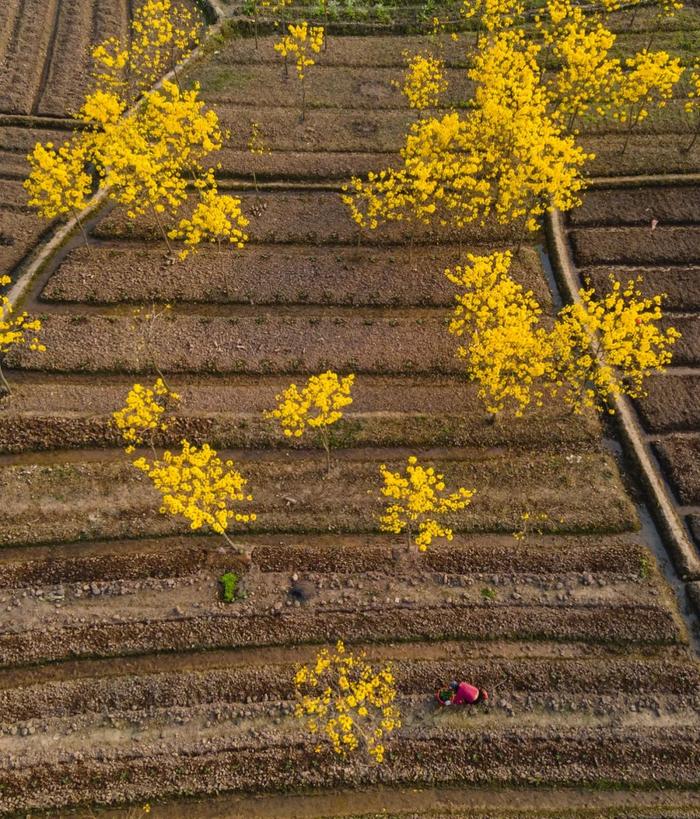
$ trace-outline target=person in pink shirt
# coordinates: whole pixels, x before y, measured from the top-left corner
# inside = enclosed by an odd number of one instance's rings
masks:
[[[453,681],[449,688],[454,692],[452,698],[446,705],[455,704],[455,705],[472,704],[488,701],[488,692],[485,690],[472,685],[470,683]]]

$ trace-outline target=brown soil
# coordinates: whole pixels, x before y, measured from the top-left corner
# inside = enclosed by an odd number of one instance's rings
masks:
[[[667,474],[682,504],[689,505],[700,504],[700,435],[689,436],[667,437],[657,442],[655,446]]]
[[[318,612],[259,614],[251,617],[236,613],[187,617],[159,622],[152,619],[122,623],[100,623],[62,628],[46,627],[40,632],[7,633],[0,635],[0,666],[15,665],[85,656],[101,657],[158,651],[181,650],[194,647],[208,648],[332,641],[344,634],[352,634],[356,640],[388,641],[458,639],[489,640],[506,638],[520,640],[524,639],[663,644],[679,642],[682,638],[671,612],[662,606],[608,605],[599,602],[594,605],[547,606],[507,604],[450,605],[432,608],[419,605],[360,607],[344,610],[339,608]],[[50,643],[37,637],[48,629],[52,632]]]
[[[650,228],[621,228],[573,230],[570,235],[577,264],[582,267],[607,264],[636,265],[676,265],[695,264],[700,254],[700,227],[657,227],[654,231]]]
[[[241,195],[243,212],[252,218],[246,230],[252,242],[265,244],[282,243],[317,245],[357,244],[358,229],[341,199],[341,191],[324,191],[311,189],[305,191],[285,190],[273,191],[269,189],[258,194],[245,192]],[[162,239],[154,217],[148,213],[135,221],[130,221],[122,211],[115,210],[98,224],[94,232],[99,238]],[[363,231],[362,245],[383,245],[409,241],[413,235],[416,241],[428,241],[435,245],[433,231],[422,225],[414,226],[404,223],[388,223],[373,231]],[[484,244],[507,241],[515,231],[504,226],[490,224],[484,227],[472,226],[460,231],[463,243]],[[440,241],[448,242],[460,239],[453,230],[439,229]]]
[[[700,404],[697,400],[700,390],[700,376],[686,375],[675,375],[671,373],[663,376],[650,378],[646,383],[647,396],[635,402],[648,432],[662,432],[686,429],[700,429]]]
[[[389,317],[372,313],[363,317],[355,313],[331,316],[324,312],[284,313],[273,311],[266,315],[251,309],[243,315],[233,317],[175,314],[162,322],[151,350],[163,372],[248,373],[315,373],[331,368],[342,372],[411,374],[424,373],[459,373],[465,366],[455,357],[456,345],[446,329],[444,311],[421,311]],[[23,348],[8,353],[7,362],[10,367],[51,372],[150,372],[153,368],[150,358],[134,347],[135,334],[133,319],[114,316],[80,316],[52,315],[43,320],[42,341],[48,349],[44,354]]]
[[[209,741],[205,748],[193,749],[184,760],[170,748],[161,746],[156,752],[144,747],[119,759],[109,754],[100,759],[77,757],[59,763],[7,770],[1,805],[9,808],[80,801],[146,797],[157,789],[162,793],[179,793],[185,784],[199,792],[214,792],[220,789],[264,791],[297,786],[334,786],[372,782],[421,782],[427,779],[436,784],[456,781],[518,783],[592,782],[602,777],[633,784],[693,783],[698,762],[699,737],[695,729],[648,729],[643,732],[592,728],[580,730],[526,730],[518,743],[511,728],[474,733],[466,744],[461,733],[455,730],[419,731],[393,747],[386,766],[360,769],[342,765],[329,753],[316,754],[312,768],[306,767],[311,749],[298,741],[265,743],[258,733],[246,741]],[[647,763],[650,757],[656,760],[652,767]]]
[[[569,216],[569,223],[575,226],[610,226],[633,225],[650,226],[653,219],[658,220],[658,225],[662,227],[678,223],[686,223],[696,220],[700,211],[700,187],[688,185],[673,187],[667,186],[621,189],[597,189],[586,192],[582,206],[572,211]]]
[[[0,79],[0,106],[3,113],[13,113],[28,114],[32,113],[35,100],[41,90],[42,76],[46,54],[51,47],[55,21],[59,4],[58,0],[43,2],[39,0],[27,0],[23,3],[14,3],[15,9],[9,24],[11,33],[1,56],[6,69]]]
[[[41,295],[41,300],[96,303],[103,304],[153,301],[255,304],[325,304],[386,307],[431,306],[452,307],[457,289],[443,274],[444,269],[454,267],[467,252],[487,255],[492,248],[477,247],[464,248],[461,256],[459,246],[415,249],[413,253],[400,246],[385,254],[373,248],[323,247],[314,252],[306,245],[253,245],[242,254],[229,254],[206,248],[181,265],[167,264],[161,246],[135,245],[131,246],[115,243],[88,248],[80,247],[71,253],[49,280]],[[537,250],[525,247],[511,269],[513,276],[525,287],[533,291],[545,308],[551,303],[551,295],[541,275]]]

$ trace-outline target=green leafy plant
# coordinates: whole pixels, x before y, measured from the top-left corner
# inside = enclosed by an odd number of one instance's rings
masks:
[[[225,572],[219,579],[222,589],[222,598],[225,603],[233,603],[237,596],[237,588],[239,577],[235,572]]]
[[[495,589],[487,586],[482,588],[480,592],[481,596],[484,600],[490,601],[496,599],[497,593]]]

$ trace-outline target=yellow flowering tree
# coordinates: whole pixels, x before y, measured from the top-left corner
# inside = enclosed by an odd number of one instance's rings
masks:
[[[185,4],[164,0],[144,0],[134,11],[128,40],[110,37],[92,49],[93,67],[93,77],[98,87],[110,89],[124,99],[129,107],[139,96],[169,70],[177,71],[177,67],[199,42],[202,25],[201,17],[194,14]]]
[[[134,384],[127,395],[124,406],[112,414],[113,423],[122,436],[127,454],[132,453],[136,447],[147,443],[151,448],[154,459],[156,456],[153,439],[157,431],[166,431],[168,427],[165,416],[172,404],[180,401],[180,396],[169,389],[162,378],[158,378],[152,387],[145,387],[140,384]]]
[[[7,352],[16,346],[27,345],[31,351],[45,352],[46,348],[39,340],[37,335],[41,329],[41,320],[30,317],[25,311],[14,316],[12,306],[8,298],[0,293],[0,384],[6,393],[11,395],[11,388],[5,377],[2,368],[3,359]],[[11,281],[9,276],[0,275],[0,288],[9,285]]]
[[[302,720],[312,735],[327,740],[336,754],[343,756],[358,752],[365,752],[377,763],[382,763],[386,754],[385,741],[392,733],[401,727],[400,712],[394,703],[397,696],[396,685],[390,663],[377,668],[368,662],[364,652],[352,653],[347,651],[342,641],[338,641],[334,651],[320,650],[314,662],[298,667],[294,680],[298,701],[295,712],[296,717]],[[319,743],[315,750],[320,753],[323,746]]]
[[[389,501],[379,519],[381,531],[399,534],[405,530],[409,551],[412,546],[415,533],[415,544],[420,552],[424,552],[435,538],[443,537],[452,541],[453,531],[438,520],[447,513],[461,510],[468,506],[476,490],[469,490],[461,487],[448,495],[442,475],[435,472],[433,467],[425,468],[419,464],[415,456],[409,456],[404,473],[392,471],[382,464],[379,471],[383,481],[380,494]]]
[[[662,330],[659,326],[663,296],[643,297],[633,279],[624,286],[611,277],[611,289],[605,296],[597,297],[593,289],[579,291],[581,302],[568,305],[561,310],[551,334],[553,363],[552,372],[554,390],[562,392],[564,399],[576,414],[586,407],[607,408],[615,397],[625,395],[635,398],[644,394],[643,382],[653,371],[660,371],[672,360],[671,348],[681,334],[673,328]]]
[[[559,65],[546,86],[553,102],[555,116],[565,124],[568,131],[574,131],[577,120],[591,111],[598,116],[604,116],[610,109],[614,90],[622,80],[620,60],[610,56],[617,37],[599,19],[587,17],[583,9],[569,0],[548,0],[543,14],[536,17],[536,24],[546,46],[545,57],[552,53]]]
[[[206,527],[224,537],[231,547],[236,548],[227,533],[230,522],[248,523],[257,519],[254,513],[236,511],[235,505],[244,502],[250,502],[254,499],[246,490],[247,481],[235,468],[232,460],[223,461],[214,449],[205,443],[201,448],[191,445],[186,439],[181,442],[182,450],[175,454],[166,450],[161,458],[148,459],[144,457],[133,460],[133,465],[147,476],[162,498],[161,514],[185,517],[193,531]]]
[[[619,121],[628,125],[621,152],[625,152],[634,128],[648,117],[652,105],[662,109],[672,97],[674,88],[680,79],[684,70],[678,58],[672,57],[665,51],[651,52],[645,50],[626,60],[627,69],[616,91],[614,117]]]
[[[30,193],[30,202],[44,218],[69,209],[76,212],[85,205],[91,184],[85,168],[93,166],[101,188],[106,189],[110,198],[124,207],[127,217],[133,220],[148,211],[152,214],[171,254],[170,237],[185,239],[184,257],[202,241],[232,241],[239,246],[245,242],[239,198],[219,195],[212,171],[204,164],[211,154],[220,150],[225,136],[216,113],[206,107],[197,84],[184,91],[177,82],[164,81],[158,90],[149,90],[153,82],[170,67],[175,67],[197,40],[197,24],[190,11],[167,0],[145,0],[133,17],[130,43],[124,44],[112,38],[93,49],[92,86],[76,116],[82,127],[61,150],[52,153],[52,146],[37,145],[30,156],[31,172],[25,186]],[[194,214],[167,229],[165,221],[174,219],[195,189],[201,201],[194,206]],[[43,199],[39,192],[45,188],[48,192]]]
[[[444,75],[444,61],[434,57],[430,54],[417,54],[411,57],[405,52],[404,57],[407,63],[402,90],[408,102],[410,108],[417,110],[420,114],[424,109],[436,107],[441,97],[447,89],[447,82]]]
[[[318,375],[311,376],[301,390],[294,383],[275,397],[277,408],[263,413],[266,418],[278,421],[286,437],[302,437],[307,427],[316,430],[326,454],[327,472],[331,470],[329,427],[341,419],[343,415],[342,409],[352,403],[351,391],[355,378],[352,374],[342,378],[330,370]]]
[[[479,395],[485,403],[488,411],[495,416],[508,406],[514,408],[516,416],[521,416],[524,409],[533,401],[541,407],[543,392],[542,379],[550,368],[551,348],[548,332],[539,325],[542,311],[531,291],[526,291],[508,275],[512,256],[510,252],[497,251],[487,256],[467,255],[468,264],[444,271],[448,279],[460,288],[448,331],[461,340],[457,355],[466,362],[469,377],[479,385]]]
[[[242,214],[239,197],[220,194],[214,185],[202,191],[200,200],[196,205],[191,217],[181,219],[178,226],[167,233],[170,238],[184,240],[185,248],[178,254],[180,259],[184,258],[203,241],[217,242],[220,250],[222,240],[233,244],[241,250],[249,238],[243,231],[250,221]]]
[[[315,64],[314,54],[319,54],[322,48],[324,40],[324,26],[310,26],[306,20],[296,25],[288,24],[288,33],[283,36],[280,41],[274,44],[274,49],[284,59],[285,77],[287,73],[287,62],[290,57],[294,60],[297,77],[300,83],[301,93],[301,121],[305,121],[306,103],[306,70]]]

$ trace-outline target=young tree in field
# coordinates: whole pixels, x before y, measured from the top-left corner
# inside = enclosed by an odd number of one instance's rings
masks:
[[[240,249],[244,248],[249,236],[242,231],[249,224],[249,220],[241,213],[240,198],[229,195],[223,195],[218,192],[214,184],[203,190],[191,217],[181,219],[177,227],[168,232],[168,237],[175,239],[182,239],[186,247],[178,254],[180,259],[186,258],[189,253],[200,245],[202,241],[216,242],[220,250],[222,241],[226,241]]]
[[[327,473],[331,470],[329,427],[341,419],[343,415],[342,409],[352,403],[351,390],[356,376],[351,375],[341,378],[331,370],[310,378],[300,391],[296,384],[292,384],[280,394],[276,395],[277,408],[263,413],[266,418],[279,421],[285,437],[302,437],[307,427],[316,431],[326,454]]]
[[[223,461],[214,449],[206,443],[199,449],[183,439],[181,452],[175,454],[166,450],[161,458],[148,459],[143,457],[133,461],[133,465],[147,476],[156,490],[160,492],[162,499],[161,513],[185,518],[193,531],[207,527],[213,532],[222,535],[231,547],[236,548],[227,533],[231,521],[246,523],[254,521],[257,517],[253,512],[236,512],[236,505],[245,502],[250,502],[254,499],[245,489],[247,481],[235,467],[232,460]]]
[[[461,487],[452,493],[447,493],[442,475],[435,472],[434,467],[425,468],[419,464],[415,456],[409,456],[404,473],[391,471],[384,464],[379,468],[383,482],[380,492],[389,502],[379,520],[380,530],[397,534],[405,531],[409,552],[414,542],[420,552],[424,552],[435,538],[443,537],[451,541],[453,537],[452,530],[439,521],[445,514],[461,510],[468,506],[476,490],[469,490]]]
[[[311,734],[330,743],[333,752],[343,757],[358,753],[365,753],[378,764],[384,760],[386,739],[401,726],[400,712],[394,703],[397,697],[396,684],[390,663],[378,666],[369,663],[364,652],[351,653],[346,650],[342,641],[338,641],[333,652],[321,648],[314,662],[299,666],[295,674],[294,683],[298,701],[294,715],[303,721]],[[315,750],[320,753],[324,746],[319,742]]]
[[[156,456],[154,438],[157,432],[165,432],[169,426],[165,418],[173,403],[179,402],[181,396],[169,389],[162,378],[158,378],[152,387],[145,387],[140,384],[134,384],[127,395],[124,406],[112,414],[113,424],[119,432],[125,444],[125,452],[130,455],[137,446],[149,445],[155,460]]]
[[[468,377],[477,383],[479,396],[485,403],[488,412],[496,416],[506,408],[514,410],[515,417],[519,417],[531,402],[541,407],[543,394],[543,378],[548,372],[551,360],[551,347],[547,331],[540,325],[541,309],[531,291],[526,291],[508,275],[512,258],[510,252],[496,252],[488,256],[467,255],[468,265],[445,271],[448,279],[460,289],[448,331],[461,340],[457,355],[466,362]]]
[[[251,124],[251,131],[247,146],[249,152],[254,155],[261,156],[271,153],[270,148],[262,132],[260,124],[254,121]],[[252,175],[256,194],[259,194],[257,179],[255,170],[253,168]]]
[[[647,118],[652,107],[663,108],[672,97],[674,88],[680,79],[684,70],[678,58],[672,57],[665,51],[651,52],[643,51],[626,60],[627,71],[624,75],[616,90],[613,113],[614,117],[628,126],[621,152],[625,153],[634,128]]]
[[[0,294],[0,386],[5,393],[11,394],[11,389],[2,370],[2,365],[5,355],[13,348],[25,345],[32,351],[45,352],[46,348],[39,340],[38,335],[42,326],[41,321],[37,318],[32,318],[25,312],[13,316],[13,309],[9,299],[5,296]],[[11,277],[0,275],[0,288],[11,283]]]
[[[436,107],[441,97],[447,89],[447,82],[444,75],[444,61],[429,54],[417,54],[411,57],[405,52],[404,57],[407,64],[402,91],[408,102],[410,108],[417,110],[419,117],[424,109]]]
[[[460,12],[465,19],[476,18],[476,43],[477,49],[481,42],[481,31],[492,34],[504,29],[512,28],[516,22],[522,19],[525,8],[524,3],[519,0],[463,0]]]
[[[644,395],[643,382],[653,371],[662,371],[672,358],[671,347],[681,335],[675,328],[660,329],[662,295],[644,299],[634,280],[630,280],[624,287],[611,276],[611,289],[606,295],[598,298],[592,289],[578,291],[582,302],[568,305],[560,311],[551,334],[553,364],[552,373],[554,390],[562,392],[564,400],[578,415],[584,407],[609,408],[613,398],[624,395],[636,398]]]
[[[300,83],[301,91],[301,121],[305,121],[306,103],[306,74],[308,69],[315,64],[315,58],[311,55],[320,53],[324,40],[324,28],[320,26],[310,26],[304,21],[297,25],[289,24],[287,34],[278,42],[274,44],[274,49],[283,57],[285,68],[285,75],[287,71],[287,61],[290,56],[294,59],[297,77]]]

